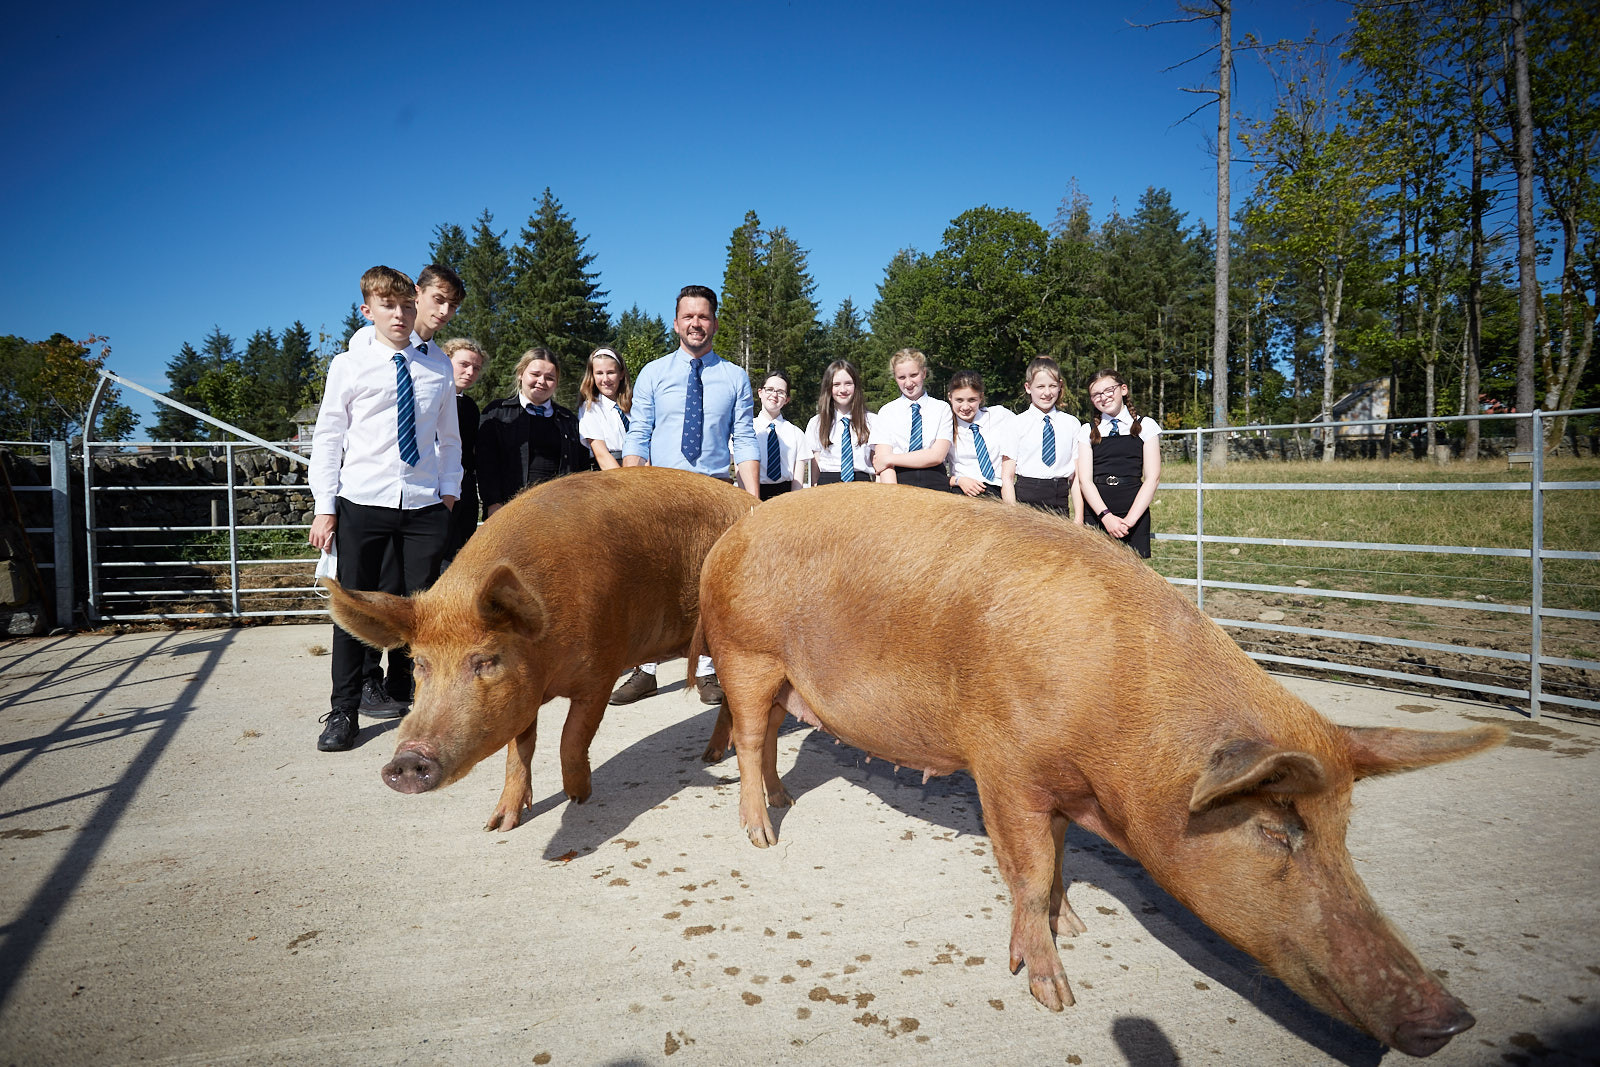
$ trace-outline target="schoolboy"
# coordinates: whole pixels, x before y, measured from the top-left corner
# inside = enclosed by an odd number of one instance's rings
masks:
[[[783,371],[773,371],[767,375],[758,394],[761,409],[754,418],[756,441],[761,458],[760,497],[763,501],[801,487],[800,475],[811,455],[802,430],[782,417],[782,410],[790,398],[790,380]]]
[[[453,269],[432,263],[419,274],[416,286],[417,316],[410,341],[424,353],[438,352],[436,333],[454,317],[465,297],[465,285]],[[409,657],[399,650],[388,652],[388,678],[384,673],[384,651],[366,647],[364,655],[364,679],[360,709],[367,716],[380,719],[397,718],[409,712],[413,685]],[[391,550],[384,557],[379,590],[396,595],[403,595],[403,576]],[[451,543],[440,566],[452,559],[460,544],[454,543],[468,517],[466,508],[452,514]],[[351,336],[348,347],[352,350],[374,343],[374,327],[368,323]],[[464,495],[472,466],[472,452],[463,447]],[[464,415],[457,411],[464,438],[470,433]],[[475,530],[476,512],[471,515]],[[475,494],[470,502],[476,508]]]
[[[338,581],[349,590],[380,590],[384,552],[393,550],[400,570],[402,594],[420,590],[436,578],[448,531],[450,510],[460,493],[462,466],[453,370],[443,355],[410,344],[417,316],[416,285],[403,272],[377,265],[361,276],[362,312],[374,324],[373,343],[340,354],[331,362],[314,436],[309,478],[316,506],[308,541],[323,552],[337,544]],[[331,707],[318,740],[319,751],[340,751],[353,747],[363,685],[364,645],[336,625],[333,638]]]
[[[948,491],[948,479],[944,465],[953,441],[953,417],[949,403],[926,394],[928,372],[925,355],[917,349],[903,348],[894,353],[890,360],[890,370],[902,394],[879,409],[869,442],[874,448],[871,455],[879,480]]]
[[[476,472],[476,442],[481,413],[477,404],[466,392],[482,372],[485,362],[482,346],[472,338],[457,337],[444,342],[442,349],[451,362],[454,374],[458,421],[462,442],[463,481],[460,498],[451,513],[450,532],[440,570],[446,568],[477,528],[479,507]]]

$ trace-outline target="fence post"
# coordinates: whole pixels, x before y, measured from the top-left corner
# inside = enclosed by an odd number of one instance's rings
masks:
[[[1205,466],[1204,453],[1204,428],[1197,428],[1195,436],[1196,442],[1196,596],[1197,607],[1204,611],[1203,575],[1204,567],[1204,552],[1203,541],[1204,529],[1203,512],[1204,470]]]
[[[225,450],[225,458],[227,473],[230,587],[232,611],[236,618],[240,613],[239,586],[239,562],[237,516],[235,493],[234,444],[228,441]]]
[[[1543,577],[1542,554],[1544,546],[1544,503],[1542,491],[1544,476],[1544,442],[1542,434],[1543,413],[1536,408],[1531,414],[1533,451],[1530,467],[1531,489],[1531,515],[1532,519],[1530,573],[1530,666],[1529,693],[1531,718],[1536,719],[1540,717],[1542,678],[1541,661],[1542,653],[1542,585]]]
[[[74,571],[74,544],[70,490],[70,468],[66,440],[50,441],[53,556],[55,583],[55,626],[68,629],[73,629]]]

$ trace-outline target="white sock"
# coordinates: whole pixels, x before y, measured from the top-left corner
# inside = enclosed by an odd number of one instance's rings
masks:
[[[710,656],[701,655],[698,661],[698,668],[696,672],[696,677],[703,677],[716,673]]]
[[[652,676],[655,676],[658,664],[653,662],[640,664],[637,669]]]

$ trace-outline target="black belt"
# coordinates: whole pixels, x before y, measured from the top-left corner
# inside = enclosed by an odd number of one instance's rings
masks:
[[[1131,477],[1120,477],[1116,475],[1095,475],[1093,480],[1095,484],[1113,486],[1117,486],[1126,482],[1131,483],[1139,481],[1139,478]]]
[[[1035,478],[1022,475],[1017,475],[1015,479],[1017,484],[1049,485],[1049,486],[1065,488],[1070,487],[1071,476],[1052,478]]]

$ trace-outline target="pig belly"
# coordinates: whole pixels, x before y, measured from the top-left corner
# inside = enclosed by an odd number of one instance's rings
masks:
[[[791,683],[785,683],[774,700],[789,714],[811,726],[819,728],[874,758],[924,771],[926,777],[946,775],[966,768],[967,762],[958,750],[943,739],[923,731],[906,729],[909,709],[883,709],[851,704],[848,698],[835,698],[825,704],[819,700],[808,700]]]

